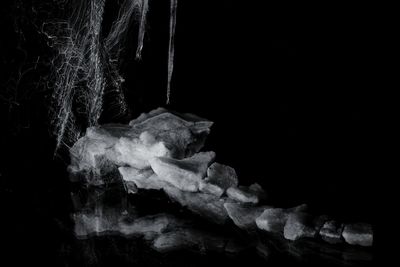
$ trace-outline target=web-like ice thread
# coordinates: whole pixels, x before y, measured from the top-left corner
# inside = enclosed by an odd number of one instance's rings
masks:
[[[83,129],[97,124],[103,110],[103,103],[105,90],[114,92],[114,102],[122,114],[127,110],[122,89],[123,78],[119,73],[121,52],[123,51],[126,37],[132,21],[136,21],[139,25],[136,53],[136,59],[141,59],[147,21],[147,14],[149,10],[149,0],[124,0],[107,36],[102,37],[102,27],[105,4],[105,0],[88,0],[86,1],[73,1],[69,4],[76,6],[72,12],[71,18],[63,21],[47,23],[45,31],[49,39],[51,46],[57,49],[57,56],[53,59],[55,81],[54,85],[53,98],[52,122],[57,140],[55,152],[62,146],[71,144],[79,138]],[[170,101],[170,91],[174,61],[174,39],[176,23],[177,0],[170,0],[170,15],[168,60],[167,105]]]

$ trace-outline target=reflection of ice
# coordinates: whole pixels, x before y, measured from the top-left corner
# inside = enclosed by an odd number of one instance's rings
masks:
[[[137,194],[134,202],[128,200],[128,195],[123,186],[117,182],[106,186],[95,186],[83,187],[72,195],[75,205],[75,212],[72,217],[74,222],[74,232],[76,237],[82,241],[94,238],[98,236],[105,237],[124,237],[128,243],[134,240],[140,240],[156,251],[162,253],[167,253],[175,251],[189,250],[195,252],[207,253],[214,251],[238,256],[251,251],[258,252],[263,259],[268,259],[271,254],[279,254],[276,250],[287,253],[302,261],[307,260],[322,260],[339,264],[347,264],[358,263],[371,260],[371,254],[356,248],[346,248],[329,245],[323,245],[319,242],[309,239],[299,240],[293,243],[286,240],[281,236],[254,230],[250,232],[245,231],[240,234],[226,225],[222,227],[216,225],[212,228],[197,217],[182,213],[176,213],[172,205],[170,214],[165,207],[159,207],[164,212],[150,213],[146,214],[146,208],[155,203],[147,203],[153,195]],[[142,207],[136,208],[131,204],[136,203]],[[153,191],[156,193],[162,195],[161,191]],[[91,246],[93,243],[81,243]],[[163,203],[165,199],[158,200]]]
[[[73,215],[75,236],[80,239],[86,239],[93,236],[116,235],[120,235],[130,238],[143,238],[154,249],[161,252],[167,252],[182,249],[189,249],[195,251],[217,250],[223,252],[225,248],[226,244],[230,244],[228,253],[233,253],[231,243],[236,244],[235,249],[236,252],[246,248],[245,243],[242,243],[237,237],[219,233],[211,232],[203,228],[191,218],[180,218],[174,215],[163,212],[152,215],[138,215],[137,210],[126,201],[127,194],[120,185],[114,184],[107,187],[90,187],[86,189],[81,188],[80,191],[72,195],[75,205],[75,212]]]

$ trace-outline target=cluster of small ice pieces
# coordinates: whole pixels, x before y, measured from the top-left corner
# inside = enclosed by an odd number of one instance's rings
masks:
[[[304,239],[311,239],[332,244],[347,243],[351,245],[372,246],[373,242],[372,226],[365,223],[341,223],[327,216],[317,216],[310,214],[305,204],[287,209],[273,207],[268,204],[266,191],[257,183],[248,186],[240,185],[237,174],[233,168],[215,161],[216,155],[213,151],[200,152],[213,123],[191,114],[178,114],[159,108],[132,120],[128,125],[112,124],[88,128],[85,136],[79,139],[71,149],[71,164],[68,170],[73,174],[85,173],[81,177],[86,184],[97,186],[105,183],[104,174],[117,168],[128,193],[135,194],[144,190],[163,190],[168,197],[199,216],[216,224],[225,225],[230,221],[245,232],[264,231],[269,234],[283,237],[289,242]],[[191,230],[179,231],[154,237],[154,233],[159,233],[168,226],[171,219],[165,215],[138,219],[129,224],[117,220],[112,226],[97,220],[97,224],[89,223],[93,229],[78,227],[77,235],[83,236],[91,233],[118,229],[121,234],[133,234],[137,232],[153,233],[146,238],[153,238],[153,245],[160,250],[167,247],[167,243],[179,241],[182,246],[199,239],[197,243],[205,243],[204,239],[214,239],[209,235]],[[93,219],[84,214],[76,214],[76,225],[82,224]]]

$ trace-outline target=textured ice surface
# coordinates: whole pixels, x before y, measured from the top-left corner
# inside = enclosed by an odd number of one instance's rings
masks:
[[[346,224],[343,230],[342,235],[346,242],[353,245],[368,246],[372,246],[373,242],[373,233],[372,226],[368,224],[364,223],[356,223],[352,224]]]
[[[343,229],[343,224],[341,224],[335,221],[331,220],[326,222],[325,222],[323,226],[320,230],[320,235],[322,239],[329,243],[330,243],[334,244],[343,242],[342,238],[341,237]]]
[[[256,207],[252,206],[247,206],[243,204],[236,203],[232,203],[226,202],[224,206],[229,216],[235,224],[236,225],[240,228],[247,230],[253,230],[257,228],[256,222],[256,218],[257,218],[267,209],[272,207],[266,206],[260,206]]]
[[[71,162],[70,169],[75,172],[79,171],[88,170],[99,172],[106,160],[118,166],[129,166],[141,169],[150,167],[150,159],[158,157],[163,157],[181,159],[192,155],[201,149],[210,130],[212,122],[200,118],[183,115],[175,115],[163,109],[159,109],[142,116],[135,120],[131,121],[130,125],[111,124],[107,125],[92,127],[87,130],[86,135],[79,139],[70,150],[71,156]]]
[[[180,160],[163,157],[155,157],[150,160],[151,167],[160,179],[184,191],[188,191],[195,192],[199,190],[199,186],[206,174],[208,166],[211,164],[215,157],[215,152],[201,152],[192,156],[192,157]]]
[[[200,191],[207,193],[213,194],[217,196],[221,196],[230,187],[238,185],[238,180],[237,175],[235,171],[232,167],[215,162],[207,170],[207,176],[201,184],[200,182]]]
[[[240,187],[233,186],[227,189],[227,195],[231,198],[239,202],[246,203],[258,204],[260,201],[266,198],[266,194],[264,190],[257,184],[254,184],[248,187],[242,186],[238,186]]]

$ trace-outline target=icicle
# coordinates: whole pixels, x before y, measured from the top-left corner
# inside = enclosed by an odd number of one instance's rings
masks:
[[[147,20],[147,14],[149,6],[148,5],[148,0],[141,0],[140,20],[138,37],[138,41],[136,53],[136,59],[141,59],[141,54],[143,47],[144,35],[145,35]]]
[[[170,102],[170,92],[171,82],[174,64],[174,44],[175,32],[176,22],[177,4],[177,0],[170,0],[170,21],[169,44],[168,65],[168,74],[167,95],[167,99],[166,103],[169,104]]]

